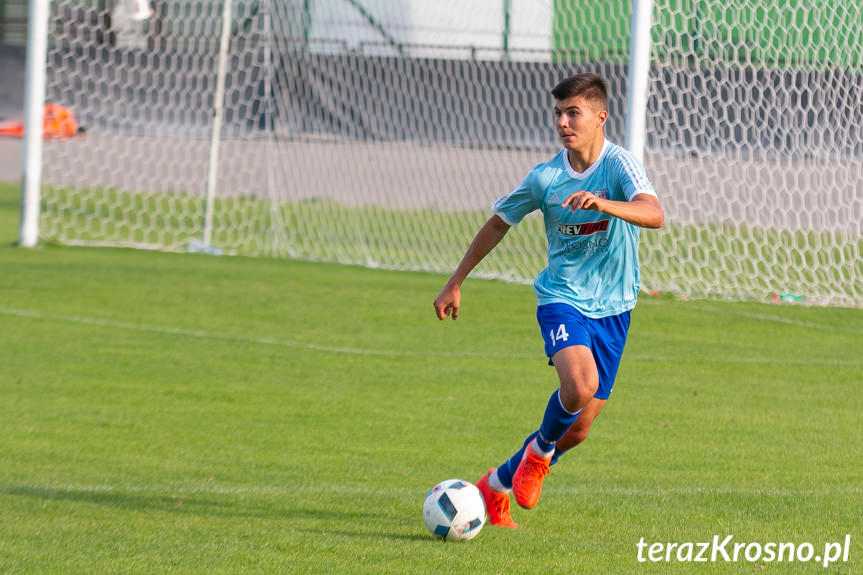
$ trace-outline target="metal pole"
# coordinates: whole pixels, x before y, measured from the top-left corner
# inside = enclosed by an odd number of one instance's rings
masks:
[[[504,12],[503,47],[503,56],[504,60],[509,60],[509,55],[511,27],[511,18],[512,0],[504,0],[503,8]]]
[[[699,58],[703,55],[701,53],[702,43],[701,35],[702,15],[702,4],[701,0],[696,0],[695,5],[695,10],[692,35],[693,39],[693,53],[695,58]]]
[[[30,0],[27,43],[25,96],[25,117],[24,146],[22,164],[22,176],[19,244],[24,247],[32,247],[37,244],[39,235],[40,196],[42,169],[44,105],[45,101],[47,44],[49,9],[49,0]]]
[[[643,161],[646,138],[646,121],[651,47],[651,22],[653,6],[653,0],[633,0],[631,23],[630,52],[628,71],[627,108],[625,127],[624,147],[633,153],[639,160]]]
[[[311,0],[304,0],[303,3],[302,28],[303,40],[303,48],[304,50],[308,49],[312,23],[311,20]]]
[[[363,18],[391,47],[395,49],[400,56],[404,55],[404,49],[401,44],[386,28],[363,4],[360,0],[346,0],[348,4],[355,8]]]
[[[217,72],[217,80],[214,106],[214,110],[209,157],[207,185],[206,190],[203,238],[203,246],[205,250],[211,246],[212,232],[213,206],[216,193],[218,174],[220,138],[223,119],[225,84],[228,51],[230,40],[231,16],[232,0],[224,0],[223,5],[221,33]]]

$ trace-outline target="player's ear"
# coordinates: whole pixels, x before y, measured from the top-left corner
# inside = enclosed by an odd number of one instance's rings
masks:
[[[600,110],[597,114],[598,126],[596,127],[603,127],[606,122],[608,117],[608,113],[607,110]]]

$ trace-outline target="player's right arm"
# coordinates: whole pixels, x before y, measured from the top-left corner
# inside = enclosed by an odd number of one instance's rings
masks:
[[[441,321],[450,315],[454,321],[458,316],[460,305],[460,286],[466,277],[503,238],[511,227],[497,214],[491,216],[475,236],[460,263],[434,301],[435,312]]]

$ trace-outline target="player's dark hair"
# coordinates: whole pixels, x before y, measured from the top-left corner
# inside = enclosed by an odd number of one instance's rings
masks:
[[[607,111],[608,107],[608,99],[606,81],[599,75],[591,73],[583,73],[566,78],[561,81],[550,91],[556,100],[563,100],[576,97],[581,97],[593,103],[597,104],[598,109]]]

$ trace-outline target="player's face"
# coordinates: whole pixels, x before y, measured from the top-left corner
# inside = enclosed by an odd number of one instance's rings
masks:
[[[554,112],[557,131],[564,147],[568,149],[578,150],[593,144],[597,139],[603,137],[603,127],[608,115],[606,111],[580,96],[575,97],[556,101]]]

